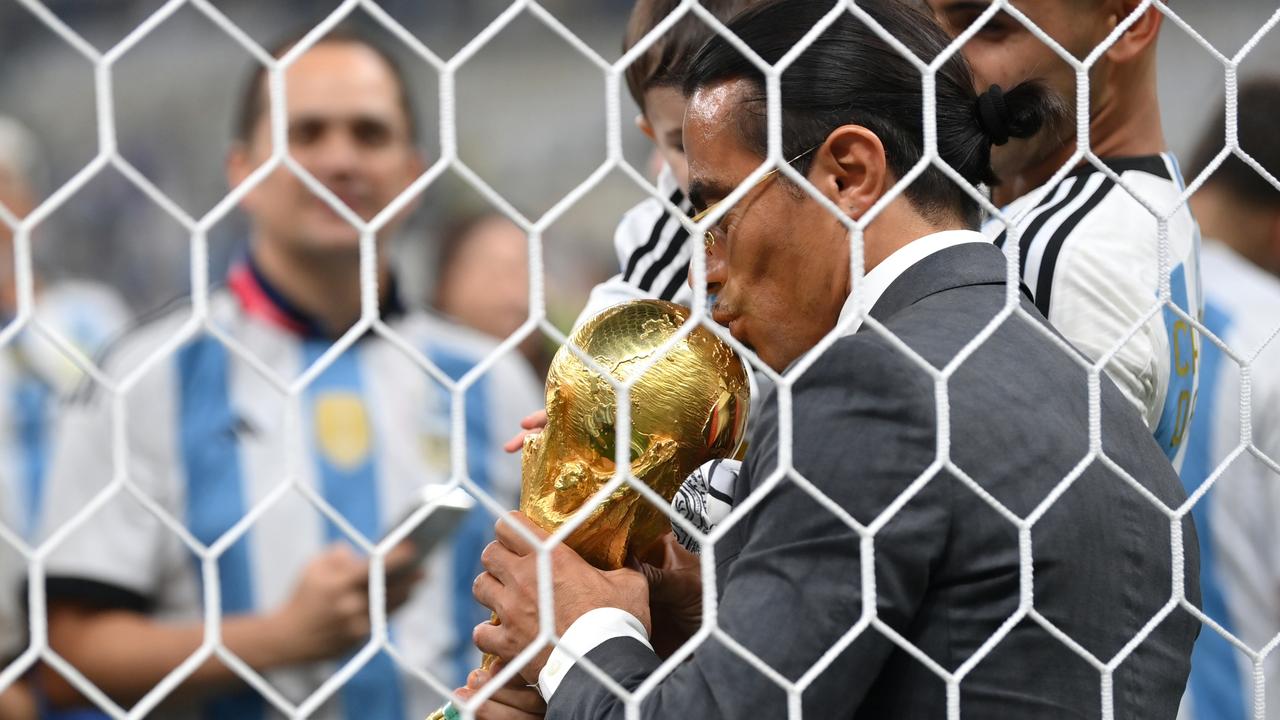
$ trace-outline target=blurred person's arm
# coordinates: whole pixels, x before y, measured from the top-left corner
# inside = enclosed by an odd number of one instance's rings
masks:
[[[173,570],[190,561],[190,550],[158,519],[121,489],[54,545],[45,562],[50,647],[118,703],[129,705],[197,649],[203,637],[199,622],[160,627],[147,618],[157,606],[164,606],[178,576]],[[123,431],[127,454],[127,468],[118,467],[112,449],[113,399],[104,389],[86,384],[61,407],[54,433],[46,482],[46,499],[39,540],[47,543],[66,531],[66,526],[107,489],[114,476],[127,473],[128,482],[173,517],[182,518],[180,472],[173,450],[178,444],[172,409],[165,400],[172,396],[172,378],[161,372],[146,376],[133,393]],[[80,704],[79,694],[54,669],[42,668],[42,684],[54,705]],[[113,351],[103,366],[109,373],[135,360],[128,349]],[[153,422],[138,422],[139,413]]]
[[[278,609],[264,614],[223,617],[222,645],[257,672],[336,657],[366,641],[371,631],[367,590],[368,563],[344,545],[336,544],[310,562],[295,586],[291,599]],[[134,609],[97,607],[65,600],[49,604],[49,638],[51,647],[107,695],[126,707],[135,703],[204,644],[205,632],[203,622],[165,622]],[[179,695],[200,695],[237,685],[242,680],[220,660],[213,656],[193,672],[175,693]],[[387,555],[388,576],[396,578],[386,584],[388,613],[398,609],[408,598],[421,573],[395,573],[391,571],[413,558],[413,550],[404,544]],[[83,703],[81,693],[53,669],[44,668],[44,686],[56,707]]]
[[[76,668],[92,683],[119,704],[127,708],[141,698],[169,673],[198,649],[205,637],[202,624],[165,624],[130,610],[98,609],[61,601],[49,608],[50,646]],[[226,619],[223,623],[223,642],[231,652],[259,670],[286,663],[290,639],[271,615]],[[197,669],[177,692],[192,692],[199,688],[211,690],[223,685],[232,686],[237,678],[219,660],[211,659]],[[54,707],[78,706],[86,702],[78,690],[53,669],[43,667],[42,685]]]

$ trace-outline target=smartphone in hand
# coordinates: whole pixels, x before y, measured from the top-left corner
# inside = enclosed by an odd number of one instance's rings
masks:
[[[406,512],[396,525],[398,527],[418,512],[423,505],[433,506],[430,513],[408,533],[404,541],[410,543],[414,551],[413,558],[394,568],[388,568],[388,581],[393,581],[416,570],[439,544],[449,538],[458,530],[468,513],[475,508],[476,502],[464,488],[457,487],[450,490],[441,485],[431,485],[424,488],[419,498],[420,502]]]

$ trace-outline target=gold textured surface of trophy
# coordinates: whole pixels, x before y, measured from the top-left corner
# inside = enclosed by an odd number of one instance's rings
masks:
[[[706,328],[698,326],[640,375],[640,371],[689,319],[689,309],[656,299],[624,303],[607,309],[575,331],[569,340],[621,384],[633,380],[630,392],[630,473],[670,503],[683,481],[703,463],[732,456],[744,439],[749,403],[749,383],[745,367],[734,351]],[[543,529],[554,532],[615,476],[618,404],[612,385],[563,346],[553,358],[546,384],[547,425],[540,433],[527,436],[523,445],[521,511]],[[604,498],[564,542],[599,569],[620,569],[630,554],[641,552],[671,529],[669,517],[626,484]],[[427,720],[451,720],[460,716],[450,704]],[[490,667],[495,658],[486,655],[482,667]]]

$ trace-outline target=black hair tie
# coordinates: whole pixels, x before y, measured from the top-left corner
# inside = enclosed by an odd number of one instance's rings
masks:
[[[1011,120],[1002,88],[998,85],[991,85],[989,89],[978,96],[976,107],[977,117],[979,125],[989,137],[993,145],[998,146],[1004,145],[1010,140],[1011,134],[1009,124]]]

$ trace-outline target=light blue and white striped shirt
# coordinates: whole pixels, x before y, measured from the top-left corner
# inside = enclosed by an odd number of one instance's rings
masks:
[[[1203,612],[1253,650],[1260,650],[1280,632],[1280,476],[1248,450],[1230,463],[1192,510],[1200,543]],[[1249,401],[1253,446],[1273,461],[1280,462],[1280,338],[1272,337],[1280,327],[1280,281],[1217,242],[1205,243],[1202,266],[1206,300],[1204,325],[1242,358],[1252,358]],[[1239,365],[1210,341],[1202,344],[1199,396],[1182,477],[1188,493],[1194,493],[1241,444],[1241,374]],[[1203,627],[1192,655],[1192,673],[1180,716],[1197,720],[1244,720],[1254,718],[1254,668],[1249,658],[1210,626]],[[1263,667],[1267,688],[1267,718],[1280,718],[1280,653],[1272,652]]]
[[[0,349],[0,521],[17,536],[31,542],[37,529],[43,504],[50,438],[59,400],[69,394],[84,378],[82,371],[29,324],[11,343]],[[114,335],[126,327],[130,316],[123,301],[107,287],[83,281],[62,281],[43,287],[37,297],[34,318],[90,358]],[[0,541],[0,663],[21,651],[26,632],[19,612],[26,563],[18,549]]]
[[[376,543],[421,502],[422,487],[449,480],[450,395],[393,342],[369,334],[339,357],[296,397],[296,424],[288,423],[290,403],[253,365],[210,336],[197,336],[161,359],[126,396],[126,464],[112,464],[110,399],[104,391],[89,392],[64,415],[54,456],[47,528],[56,529],[106,486],[114,470],[133,482],[203,544],[213,544],[279,485],[291,479],[313,489],[359,533]],[[158,618],[197,621],[202,617],[202,583],[198,559],[174,532],[130,497],[117,496],[67,539],[48,560],[49,600],[76,599],[132,608]],[[435,550],[427,561],[427,579],[390,621],[391,639],[408,667],[456,687],[480,658],[471,643],[471,629],[488,615],[470,596],[482,548],[492,535],[492,515],[477,509],[450,542]],[[338,526],[295,491],[281,496],[217,560],[223,616],[271,611],[288,600],[305,565],[323,548],[345,538]],[[216,292],[210,302],[211,320],[273,373],[292,382],[332,345],[307,317],[293,309],[250,265],[232,270],[228,289]],[[541,388],[522,359],[510,353],[500,358],[464,396],[468,476],[506,507],[515,507],[519,490],[519,459],[500,450],[523,416],[541,406]],[[333,695],[313,717],[379,720],[421,719],[444,699],[385,653],[378,654]],[[449,375],[458,379],[494,349],[493,343],[472,332],[426,314],[388,307],[382,313],[392,331]],[[180,308],[138,330],[110,354],[106,367],[114,377],[134,369],[180,327],[188,313]],[[259,718],[279,716],[272,706],[250,689],[216,698],[204,707],[161,711],[156,717]],[[265,678],[294,705],[312,695],[348,658],[269,671]]]

